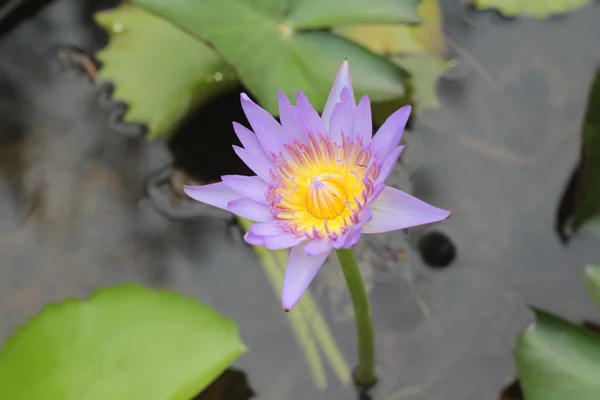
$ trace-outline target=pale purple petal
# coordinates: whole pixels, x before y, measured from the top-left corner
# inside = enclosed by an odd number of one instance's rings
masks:
[[[304,127],[304,122],[299,118],[299,114],[297,108],[291,105],[289,100],[285,94],[281,91],[279,91],[278,98],[278,102],[281,124],[286,134],[292,139],[290,140],[297,139],[301,142],[305,142],[307,137],[305,128]]]
[[[289,311],[297,302],[309,285],[329,254],[329,252],[322,253],[317,256],[309,256],[304,250],[302,244],[292,248],[285,273],[284,278],[282,296],[282,302],[285,311]]]
[[[357,229],[353,229],[346,234],[343,241],[341,242],[337,248],[354,248],[360,239],[361,235],[361,231]]]
[[[341,101],[335,105],[331,118],[330,123],[329,135],[333,142],[340,144],[342,143],[342,135],[353,140],[354,124],[354,115],[355,107],[354,100],[350,98],[349,92],[347,88],[343,88],[341,96]]]
[[[381,160],[383,160],[399,143],[404,129],[408,120],[411,110],[411,106],[408,105],[401,108],[395,112],[387,119],[374,136],[370,146],[371,154]]]
[[[344,248],[351,248],[355,246],[358,242],[361,235],[362,227],[372,219],[372,213],[369,208],[365,208],[360,212],[359,217],[359,221],[356,225],[352,226],[350,230],[345,234],[333,243],[333,247],[337,249]]]
[[[245,93],[241,93],[241,101],[242,107],[247,118],[262,147],[267,154],[275,153],[276,154],[284,150],[283,145],[286,136],[284,131],[281,126],[272,115],[252,101]]]
[[[388,177],[396,164],[398,159],[406,146],[402,145],[397,147],[387,156],[379,169],[379,173],[375,181],[376,182],[384,182]]]
[[[312,256],[316,256],[322,253],[331,251],[333,244],[331,239],[327,238],[320,238],[318,239],[314,239],[309,242],[304,248],[304,250],[308,255]]]
[[[243,197],[240,193],[236,192],[223,182],[219,182],[211,184],[199,186],[184,186],[183,188],[185,193],[191,198],[200,202],[220,208],[224,210],[230,211],[227,206],[229,202],[239,199]]]
[[[320,134],[325,136],[327,132],[321,118],[311,105],[308,99],[304,93],[300,91],[298,91],[296,99],[296,106],[300,113],[299,117],[304,120],[308,132],[314,135]]]
[[[272,178],[271,179],[270,171],[276,169],[273,163],[267,160],[263,157],[240,147],[234,145],[233,148],[235,152],[242,161],[255,173],[262,179],[266,182],[270,182]]]
[[[372,122],[371,107],[369,98],[365,95],[361,99],[356,108],[354,118],[354,137],[361,140],[363,144],[367,145],[371,141],[372,137]]]
[[[346,58],[341,65],[338,71],[324,108],[322,115],[322,120],[326,129],[329,130],[330,126],[330,120],[332,116],[335,105],[341,101],[341,94],[343,89],[347,88],[351,96],[352,103],[355,105],[354,91],[353,90],[349,68],[349,63]]]
[[[265,247],[270,250],[277,250],[289,248],[297,245],[307,240],[307,237],[300,236],[293,234],[287,234],[279,236],[264,236]]]
[[[248,232],[244,235],[244,239],[246,243],[257,246],[260,245],[264,245],[264,237],[256,235],[250,232]]]
[[[411,227],[441,221],[447,219],[452,212],[434,207],[414,197],[394,188],[386,187],[378,198],[371,204],[371,209],[373,216],[372,220],[363,226],[362,232],[370,234],[379,233],[403,229]]]
[[[287,234],[281,227],[276,224],[272,222],[268,222],[264,223],[255,223],[250,227],[249,231],[256,235],[263,236],[278,236],[282,235]]]
[[[246,218],[252,221],[263,222],[267,222],[272,220],[273,218],[267,205],[265,205],[248,198],[241,198],[241,199],[230,201],[227,206],[229,211],[241,217]]]
[[[260,156],[264,158],[266,162],[271,162],[270,156],[265,152],[260,143],[257,137],[253,132],[237,122],[233,122],[233,126],[234,130],[244,149],[256,156]]]
[[[267,204],[266,193],[269,186],[263,179],[257,176],[227,175],[221,177],[222,181],[231,188],[242,195],[256,201]]]

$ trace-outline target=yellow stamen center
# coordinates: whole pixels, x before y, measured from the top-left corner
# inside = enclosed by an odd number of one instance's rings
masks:
[[[313,216],[320,219],[333,219],[341,214],[346,206],[347,196],[347,192],[344,186],[344,181],[342,176],[338,175],[320,175],[308,180],[310,188],[306,201],[308,209]]]
[[[271,204],[272,213],[285,230],[312,238],[329,236],[334,239],[346,232],[350,225],[358,222],[358,212],[366,205],[366,201],[373,194],[373,182],[378,173],[378,169],[368,150],[359,142],[353,142],[345,138],[340,145],[332,142],[328,137],[322,136],[315,137],[311,135],[306,145],[298,142],[286,146],[287,154],[282,154],[275,158],[277,169],[273,174],[274,183],[269,189],[267,196]]]

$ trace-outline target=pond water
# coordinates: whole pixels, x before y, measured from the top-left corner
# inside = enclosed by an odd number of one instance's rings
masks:
[[[583,233],[564,243],[557,231],[560,203],[579,158],[581,125],[591,81],[600,62],[600,6],[545,21],[500,18],[495,12],[474,13],[462,6],[461,0],[443,0],[445,30],[456,67],[439,81],[440,109],[419,112],[405,138],[409,148],[390,178],[392,184],[438,206],[454,210],[451,219],[437,225],[366,238],[358,248],[375,318],[380,383],[369,396],[378,400],[498,400],[500,391],[514,380],[512,353],[516,334],[532,319],[527,304],[545,308],[576,321],[599,317],[578,275],[585,265],[600,259],[597,238]],[[0,239],[0,342],[46,303],[70,297],[84,297],[100,286],[129,281],[176,290],[204,301],[237,321],[249,350],[232,367],[244,371],[256,398],[268,400],[341,399],[358,398],[352,387],[341,384],[326,362],[327,388],[317,389],[302,349],[272,287],[252,249],[243,243],[240,228],[230,216],[186,200],[177,188],[190,177],[210,182],[222,174],[242,171],[243,166],[231,156],[231,120],[244,121],[237,99],[240,88],[198,113],[178,131],[170,146],[158,141],[148,143],[137,128],[118,123],[123,106],[111,101],[105,88],[95,86],[83,72],[63,68],[57,56],[58,46],[69,45],[91,54],[107,43],[104,33],[91,23],[92,1],[55,0],[0,38]],[[355,341],[350,302],[335,263],[327,263],[311,286],[313,295],[348,365],[355,365]],[[249,391],[223,390],[245,380],[236,370],[208,399],[245,399]]]

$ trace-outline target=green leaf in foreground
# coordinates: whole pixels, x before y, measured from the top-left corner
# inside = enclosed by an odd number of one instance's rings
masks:
[[[128,106],[124,119],[128,122],[147,124],[151,138],[167,134],[195,107],[209,100],[217,94],[230,88],[235,82],[235,75],[223,60],[206,45],[166,21],[130,4],[125,4],[116,9],[97,13],[94,19],[111,34],[109,45],[96,56],[104,64],[100,72],[101,79],[114,82],[116,87],[113,97],[126,102]]]
[[[600,399],[600,336],[594,333],[548,313],[537,310],[535,314],[535,321],[519,336],[515,354],[518,374],[523,391],[527,400],[595,400]]]
[[[113,399],[142,400],[189,400],[219,376],[245,349],[234,322],[194,299],[173,292],[155,291],[133,284],[101,289],[84,301],[70,299],[60,304],[48,306],[8,340],[0,354],[0,398],[14,400],[102,400]]]
[[[491,8],[496,9],[506,16],[512,17],[517,16],[531,16],[539,19],[543,19],[554,15],[561,14],[581,8],[592,3],[592,0],[471,0],[478,10],[487,9]]]
[[[583,125],[583,147],[582,152],[583,178],[579,186],[579,190],[574,219],[574,228],[578,229],[589,223],[600,219],[600,69],[598,69],[593,85],[590,92],[585,119]]]
[[[254,7],[251,1],[237,0],[131,0],[136,4],[156,14],[213,45],[217,52],[234,67],[240,79],[265,108],[275,115],[278,111],[277,102],[277,91],[281,90],[294,99],[298,89],[304,91],[317,110],[323,107],[336,72],[344,57],[350,60],[354,85],[357,95],[369,94],[374,101],[389,100],[403,96],[403,75],[400,69],[385,59],[352,42],[328,32],[320,31],[296,31],[282,20]]]
[[[600,265],[593,265],[586,267],[583,276],[586,286],[592,297],[598,306],[600,306]]]

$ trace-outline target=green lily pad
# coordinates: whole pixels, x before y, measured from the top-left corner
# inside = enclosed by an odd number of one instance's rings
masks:
[[[574,228],[579,229],[585,225],[595,222],[596,224],[600,218],[600,68],[596,74],[595,80],[589,95],[587,110],[583,126],[583,148],[582,152],[583,178],[579,186],[578,195],[574,219]]]
[[[418,14],[423,24],[416,26],[411,26],[404,24],[377,24],[355,25],[337,28],[336,32],[349,39],[357,42],[377,53],[388,56],[390,60],[404,69],[410,76],[412,92],[411,103],[418,109],[439,107],[436,89],[438,77],[453,65],[445,58],[446,46],[442,26],[442,20],[438,0],[422,0],[418,8]],[[392,108],[396,109],[404,104],[399,101],[394,103]],[[380,115],[379,110],[375,110],[373,115]],[[389,111],[386,106],[385,112]]]
[[[250,1],[236,0],[133,0],[134,3],[160,16],[213,45],[217,52],[234,67],[240,79],[265,108],[277,114],[277,91],[281,90],[289,96],[295,96],[297,90],[303,90],[316,108],[322,108],[336,72],[344,57],[350,60],[357,95],[368,93],[376,101],[401,97],[403,93],[403,72],[384,58],[374,54],[363,47],[329,32],[321,31],[295,31],[292,26],[254,6]]]
[[[229,366],[246,349],[239,336],[236,324],[202,303],[173,292],[155,291],[133,284],[101,289],[84,301],[71,299],[59,304],[48,306],[8,340],[0,353],[0,390],[2,399],[19,400],[43,399],[48,400],[99,400],[116,399],[139,400],[189,400],[207,386]]]
[[[211,99],[216,95],[232,87],[236,80],[235,75],[227,64],[209,47],[166,21],[140,8],[127,3],[116,9],[95,14],[96,21],[110,33],[110,41],[108,46],[96,56],[103,64],[100,74],[100,79],[116,83],[114,97],[127,103],[128,108],[123,118],[126,122],[147,124],[151,138],[169,134],[188,113],[192,109]]]
[[[434,109],[439,108],[440,104],[437,95],[437,88],[438,78],[445,72],[452,67],[452,63],[444,58],[426,55],[416,55],[414,56],[393,57],[393,61],[395,62],[410,74],[410,78],[413,90],[412,96],[412,100],[417,110],[425,108],[430,108]]]
[[[326,28],[349,24],[362,23],[394,22],[399,23],[419,23],[417,8],[420,0],[298,0],[291,12],[289,19],[294,27],[303,29],[310,28]]]
[[[543,19],[553,15],[561,14],[579,9],[592,3],[593,0],[471,0],[478,10],[491,8],[496,9],[504,15],[509,17],[520,16],[531,16],[539,19]]]
[[[534,323],[525,330],[519,337],[515,354],[518,373],[523,391],[527,400],[564,400],[568,399],[587,400],[596,400],[600,398],[600,336],[594,333],[551,314],[536,310]]]
[[[586,268],[583,275],[585,283],[592,297],[598,306],[600,307],[600,265],[591,265]]]
[[[421,0],[417,10],[421,24],[414,26],[404,24],[390,23],[352,25],[337,28],[336,32],[361,44],[379,54],[394,55],[421,55],[428,54],[441,56],[445,52],[446,48],[442,26],[441,11],[437,0]]]

